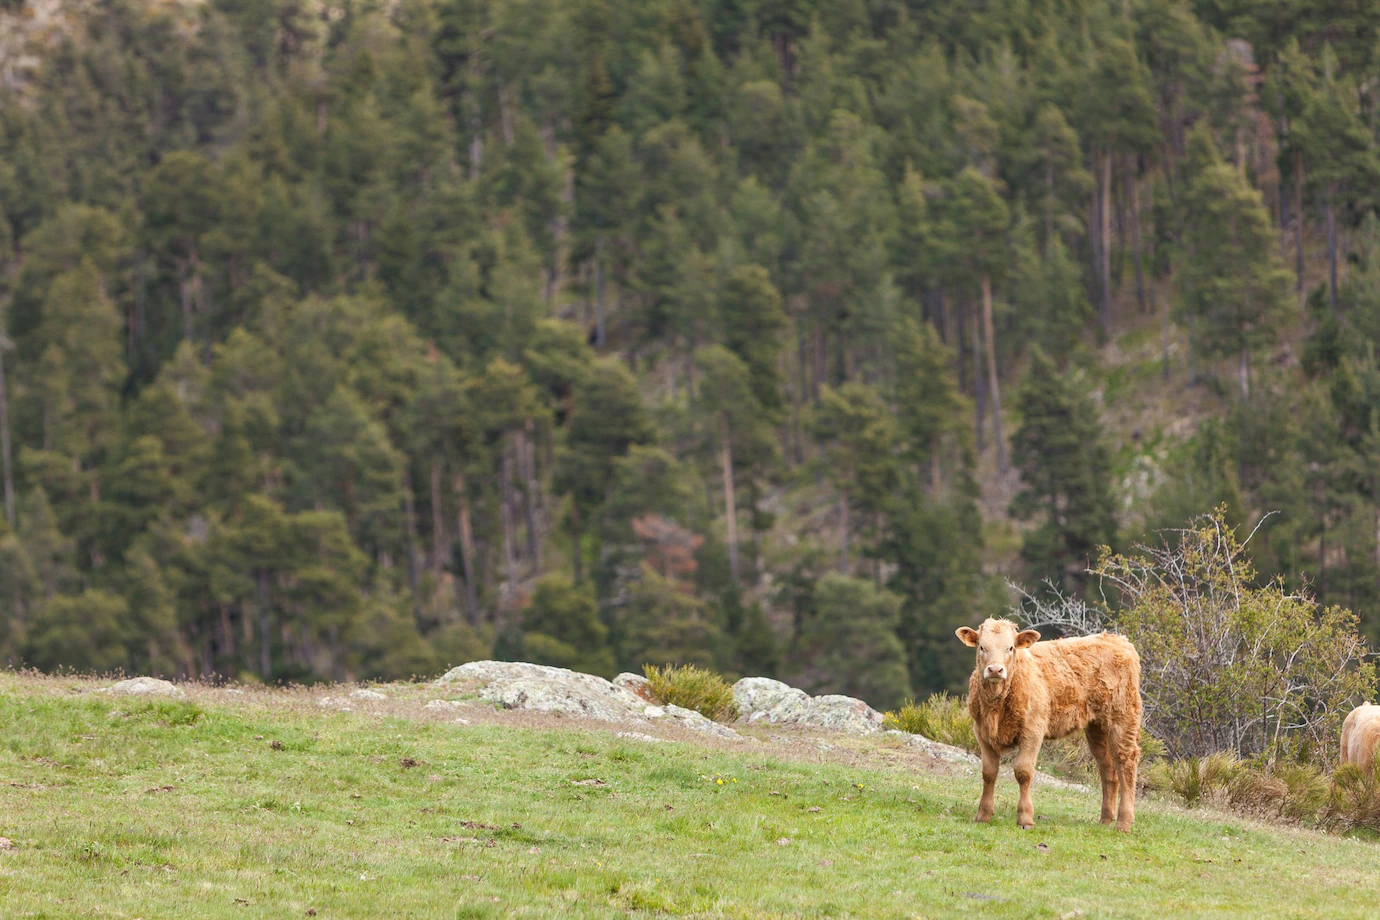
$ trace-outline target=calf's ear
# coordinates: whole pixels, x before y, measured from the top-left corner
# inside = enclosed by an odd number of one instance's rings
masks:
[[[957,637],[966,645],[970,647],[976,647],[978,643],[978,632],[972,628],[964,626],[957,629],[956,632]]]
[[[1028,648],[1037,642],[1040,638],[1038,631],[1032,630],[1025,630],[1017,634],[1014,645],[1018,648]]]

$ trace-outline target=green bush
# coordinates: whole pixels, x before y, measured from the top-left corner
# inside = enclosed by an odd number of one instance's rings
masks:
[[[976,738],[965,698],[954,697],[942,692],[932,696],[920,703],[908,699],[899,710],[885,712],[883,722],[885,727],[923,736],[932,740],[962,748],[976,753],[978,749]]]
[[[696,711],[713,720],[727,722],[737,718],[738,712],[731,686],[717,673],[691,665],[657,667],[645,664],[643,670],[654,698],[663,705],[674,705]]]

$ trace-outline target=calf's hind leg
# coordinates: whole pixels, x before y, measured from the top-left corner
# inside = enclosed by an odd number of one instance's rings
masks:
[[[1116,825],[1117,831],[1130,832],[1134,821],[1134,809],[1138,766],[1141,755],[1138,733],[1123,728],[1109,733],[1109,745],[1116,761],[1120,784],[1120,799]]]
[[[1111,825],[1116,819],[1118,788],[1118,773],[1105,730],[1096,723],[1090,723],[1085,731],[1090,751],[1098,767],[1102,793],[1101,823]]]

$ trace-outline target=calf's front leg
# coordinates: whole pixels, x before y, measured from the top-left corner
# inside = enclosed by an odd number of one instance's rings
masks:
[[[979,736],[978,740],[982,763],[983,789],[975,822],[986,822],[991,820],[994,809],[994,791],[999,770],[1000,758],[998,752],[987,744]]]
[[[1017,825],[1023,829],[1031,829],[1034,825],[1034,814],[1031,790],[1036,763],[1043,738],[1043,732],[1032,732],[1028,731],[1021,736],[1019,750],[1013,765],[1013,771],[1019,787],[1019,796],[1017,814]]]

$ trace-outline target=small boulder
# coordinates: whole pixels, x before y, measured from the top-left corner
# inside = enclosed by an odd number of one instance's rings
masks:
[[[641,712],[643,702],[629,692],[601,678],[567,671],[565,676],[494,680],[480,691],[480,698],[507,708],[561,713],[606,721],[623,721]]]
[[[748,722],[763,721],[774,723],[788,723],[800,721],[812,701],[808,694],[781,681],[760,677],[746,677],[733,684],[732,691],[741,719]]]
[[[350,692],[349,696],[354,699],[361,700],[386,700],[387,696],[383,692],[365,688],[360,688]]]
[[[482,660],[467,663],[451,669],[435,681],[433,685],[440,686],[457,683],[476,682],[485,684],[500,680],[535,679],[552,679],[567,678],[577,674],[569,669],[523,662],[508,662],[488,660]]]
[[[139,696],[146,695],[176,697],[185,697],[184,691],[169,681],[148,677],[139,677],[120,681],[105,690],[101,691],[116,695],[124,695]]]
[[[843,695],[824,695],[810,699],[807,711],[796,721],[805,725],[852,734],[866,734],[882,731],[883,716],[861,700]]]
[[[643,676],[627,672],[623,672],[617,675],[612,682],[615,686],[623,688],[649,703],[655,703],[648,680]]]

